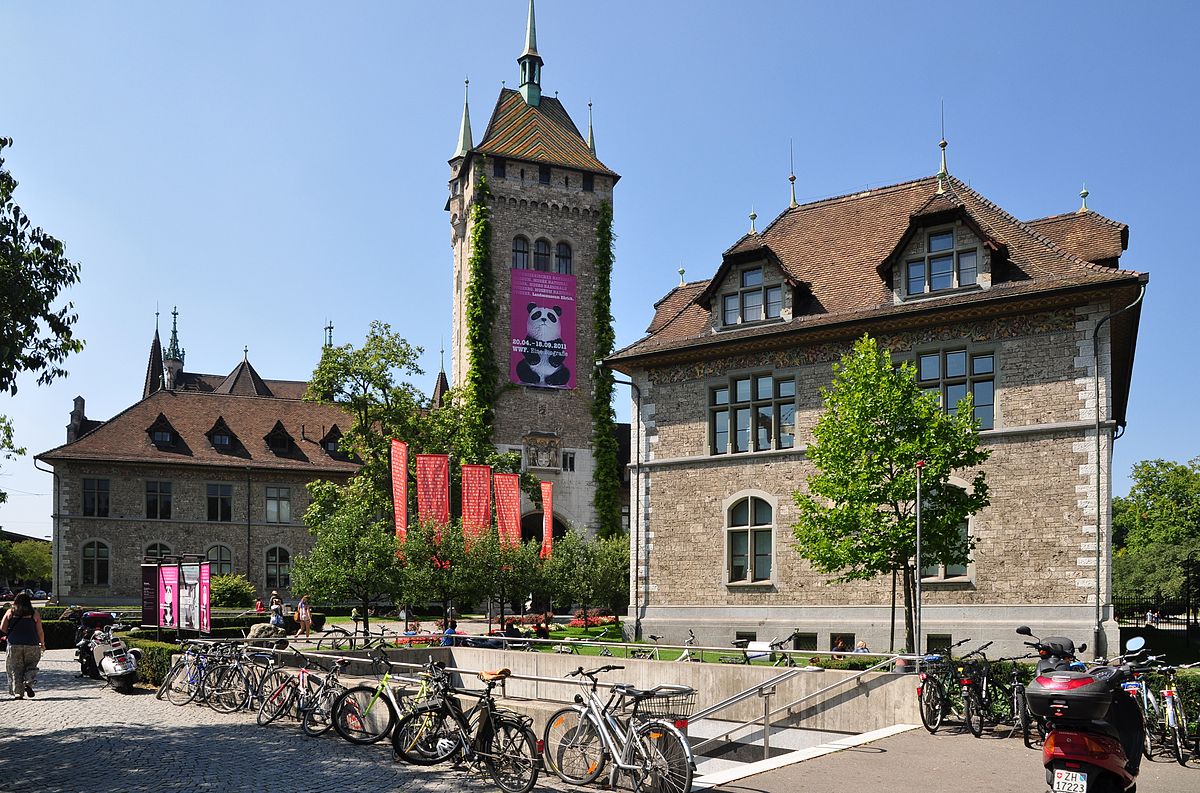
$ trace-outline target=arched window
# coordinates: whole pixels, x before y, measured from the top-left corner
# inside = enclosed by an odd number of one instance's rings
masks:
[[[551,268],[551,246],[548,240],[542,239],[535,241],[533,269],[538,271],[549,272]]]
[[[266,573],[265,577],[267,589],[290,589],[290,551],[280,546],[272,546],[266,550]]]
[[[210,573],[213,575],[227,575],[232,574],[232,554],[231,549],[227,546],[218,544],[209,547],[207,551],[206,556],[210,564]]]
[[[772,575],[774,512],[772,504],[761,496],[746,496],[735,500],[726,508],[726,558],[727,582],[732,583],[758,583],[770,581]]]
[[[151,559],[160,559],[171,554],[171,549],[169,545],[159,542],[148,544],[144,552],[145,557]]]
[[[555,272],[563,274],[572,274],[572,250],[570,244],[563,242],[559,242],[555,249]]]
[[[110,586],[110,547],[105,543],[98,540],[92,540],[84,544],[82,548],[82,584],[86,586]]]
[[[513,238],[512,257],[512,269],[530,269],[529,250],[529,242],[527,238],[523,236],[517,236]]]

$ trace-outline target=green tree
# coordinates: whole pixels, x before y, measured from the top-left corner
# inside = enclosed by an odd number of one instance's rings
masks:
[[[398,546],[389,504],[373,490],[369,478],[357,477],[346,486],[318,481],[308,485],[312,501],[303,518],[316,541],[311,552],[296,557],[292,569],[292,591],[326,602],[350,601],[357,604],[362,615],[364,629],[369,629],[370,609],[378,604],[399,601],[403,590],[403,571],[397,557]]]
[[[79,281],[79,265],[64,257],[64,244],[32,223],[12,198],[18,183],[4,166],[3,149],[12,145],[12,138],[0,138],[0,285],[0,385],[0,391],[18,392],[17,377],[24,372],[37,374],[37,385],[45,385],[68,373],[62,365],[68,355],[83,349],[83,341],[75,337],[73,327],[78,318],[70,302],[58,307],[53,306],[61,292]],[[11,422],[0,414],[0,459],[10,459],[25,452],[14,445]],[[0,489],[0,504],[7,495]]]
[[[593,372],[594,384],[591,410],[593,422],[592,442],[594,459],[593,481],[595,489],[593,502],[596,513],[598,535],[604,537],[624,534],[621,519],[621,476],[613,406],[614,375],[607,367],[597,366]],[[614,324],[611,309],[611,276],[614,260],[611,204],[605,201],[600,207],[600,217],[597,227],[597,251],[593,261],[593,270],[596,281],[594,291],[594,335],[596,360],[604,360],[613,353],[615,342]]]
[[[17,580],[28,582],[39,582],[51,580],[53,568],[50,543],[30,539],[13,542],[0,540],[0,576],[10,581]]]
[[[629,603],[630,567],[630,551],[629,538],[623,534],[610,537],[598,537],[594,540],[593,565],[591,573],[593,580],[593,595],[597,604],[608,607],[614,614],[621,614]]]
[[[523,543],[511,544],[500,539],[494,528],[486,532],[472,544],[469,554],[480,576],[482,589],[490,600],[498,604],[500,624],[503,624],[506,610],[509,606],[524,602],[528,595],[538,589],[541,578],[540,542],[532,540]]]
[[[444,527],[431,522],[421,522],[409,528],[405,540],[399,547],[403,560],[401,588],[405,602],[417,604],[435,601],[441,603],[443,615],[452,608],[474,603],[487,596],[485,575],[483,570],[487,563],[487,553],[467,553],[460,521],[454,520]]]
[[[213,575],[210,584],[212,605],[216,607],[245,608],[253,605],[256,598],[256,587],[241,574]]]
[[[1114,545],[1133,549],[1158,544],[1191,545],[1200,541],[1200,456],[1184,464],[1158,459],[1140,461],[1133,466],[1131,488],[1128,496],[1113,498]]]
[[[915,597],[916,483],[917,463],[923,461],[922,564],[966,564],[974,541],[962,538],[961,524],[989,503],[985,474],[977,472],[968,490],[953,486],[948,479],[955,472],[964,472],[985,462],[989,453],[978,448],[978,431],[969,394],[951,413],[941,409],[937,397],[921,392],[911,363],[895,367],[888,351],[864,335],[833,369],[832,387],[822,390],[824,408],[807,453],[817,470],[808,480],[808,491],[793,494],[800,516],[794,527],[797,552],[822,573],[836,575],[839,581],[866,580],[898,570],[902,573],[908,649],[914,648],[913,606]]]

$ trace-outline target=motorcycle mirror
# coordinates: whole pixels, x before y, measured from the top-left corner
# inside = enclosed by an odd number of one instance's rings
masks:
[[[1138,636],[1130,638],[1126,643],[1125,648],[1127,653],[1131,653],[1139,651],[1145,647],[1146,642],[1144,637]]]
[[[1087,649],[1087,644],[1085,643],[1081,643],[1077,648],[1077,652],[1082,653],[1086,651]]]
[[[1027,626],[1019,626],[1016,630],[1017,634],[1028,636],[1032,636],[1031,629]]]

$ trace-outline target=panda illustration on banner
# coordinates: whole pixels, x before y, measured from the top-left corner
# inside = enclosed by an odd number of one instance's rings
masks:
[[[566,364],[567,346],[562,337],[560,322],[563,312],[561,306],[547,306],[532,302],[527,304],[527,330],[522,350],[522,360],[517,364],[516,371],[522,383],[535,386],[562,387],[569,383],[572,374]]]

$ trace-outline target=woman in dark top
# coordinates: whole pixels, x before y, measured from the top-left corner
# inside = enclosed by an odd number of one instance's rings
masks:
[[[40,614],[33,608],[29,594],[22,593],[16,596],[13,606],[0,621],[0,633],[6,634],[8,645],[6,665],[10,695],[16,699],[35,696],[34,686],[40,659],[45,647],[45,641]]]

